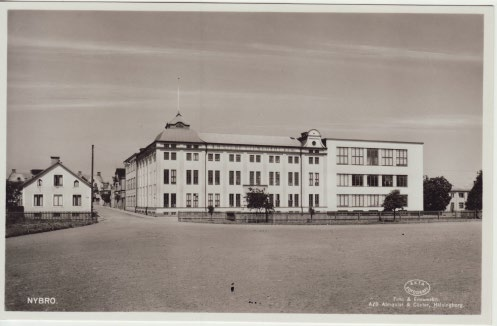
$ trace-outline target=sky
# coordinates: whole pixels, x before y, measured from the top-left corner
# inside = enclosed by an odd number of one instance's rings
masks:
[[[123,167],[123,161],[140,148],[150,144],[177,112],[177,79],[180,75],[180,111],[194,130],[201,132],[294,136],[315,127],[324,137],[339,138],[424,142],[424,173],[430,177],[444,176],[456,187],[470,187],[482,165],[483,19],[482,15],[437,14],[264,13],[43,11],[10,11],[8,17],[7,122],[7,175],[13,167],[19,171],[48,167],[51,156],[60,156],[62,162],[72,170],[90,173],[91,145],[95,144],[95,167],[109,182],[116,168]]]

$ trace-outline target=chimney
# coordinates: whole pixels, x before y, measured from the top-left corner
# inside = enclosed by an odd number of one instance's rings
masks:
[[[78,171],[78,177],[81,177],[82,175],[82,171]]]
[[[16,169],[12,169],[12,173],[16,173]]]
[[[58,156],[51,156],[51,165],[53,165],[59,162],[60,162],[60,157]]]
[[[101,172],[97,172],[97,176],[101,176]]]

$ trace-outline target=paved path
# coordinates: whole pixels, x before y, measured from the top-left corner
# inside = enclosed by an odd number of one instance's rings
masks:
[[[164,311],[342,313],[478,313],[480,300],[481,222],[386,225],[309,226],[261,225],[222,225],[179,223],[172,217],[146,218],[99,206],[101,222],[94,225],[6,239],[6,310],[107,311]],[[414,277],[428,281],[432,288],[430,296],[464,305],[463,309],[446,308],[440,309],[429,308],[404,310],[390,307],[370,307],[370,301],[391,301],[393,296],[407,297],[403,287],[405,282]],[[31,304],[26,301],[31,297],[54,297],[56,304]]]

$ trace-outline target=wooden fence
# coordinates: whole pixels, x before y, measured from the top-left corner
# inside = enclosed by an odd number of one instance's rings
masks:
[[[318,213],[312,215],[308,213],[274,213],[267,216],[262,213],[228,212],[215,212],[211,215],[206,212],[178,212],[178,221],[184,222],[235,224],[255,223],[274,224],[356,224],[379,223],[386,223],[394,221],[394,216],[393,212],[374,211],[359,211],[355,212],[345,211],[332,211],[334,212]],[[452,212],[438,211],[433,212],[421,211],[400,211],[395,213],[395,222],[407,223],[445,221],[452,221],[474,219],[481,219],[482,216],[481,211],[456,211]]]
[[[93,217],[91,216],[91,212],[6,212],[6,223],[8,224],[23,223],[31,221],[73,221],[96,222],[98,221],[98,216],[94,213]]]

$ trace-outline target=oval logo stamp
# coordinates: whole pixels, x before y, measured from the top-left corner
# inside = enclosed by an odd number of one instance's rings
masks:
[[[415,296],[422,296],[427,294],[430,292],[431,288],[429,283],[425,281],[417,279],[413,279],[406,282],[404,286],[404,290],[409,294]]]

